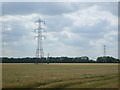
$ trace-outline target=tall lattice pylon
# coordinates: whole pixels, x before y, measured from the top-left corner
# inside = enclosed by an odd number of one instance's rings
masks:
[[[104,49],[103,54],[104,52],[104,56],[106,56],[106,45],[103,46]]]
[[[37,21],[34,22],[38,25],[38,28],[33,31],[36,32],[37,32],[37,36],[35,36],[35,40],[37,37],[37,45],[36,54],[36,58],[42,58],[44,56],[43,47],[43,41],[42,43],[43,38],[44,38],[46,37],[42,35],[43,31],[45,32],[45,30],[41,27],[42,23],[45,24],[45,21],[43,21],[40,19]]]

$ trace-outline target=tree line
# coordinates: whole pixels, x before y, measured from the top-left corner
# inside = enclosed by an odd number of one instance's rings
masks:
[[[81,56],[83,57],[50,57],[44,58],[46,57],[41,58],[37,58],[33,57],[33,58],[28,57],[22,58],[13,58],[3,57],[0,59],[2,63],[119,63],[120,61],[120,60],[110,56],[107,56],[99,57],[95,60],[88,59],[90,58],[86,56]]]

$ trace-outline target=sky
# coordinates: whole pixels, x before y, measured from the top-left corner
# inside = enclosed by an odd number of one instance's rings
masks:
[[[2,18],[2,50],[2,56],[13,57],[35,57],[37,45],[37,41],[33,38],[38,34],[34,32],[34,30],[37,26],[34,22],[38,20],[39,18],[46,22],[45,26],[42,23],[42,27],[47,31],[42,34],[47,37],[45,38],[47,39],[43,40],[43,47],[45,57],[49,53],[51,57],[52,56],[61,56],[76,57],[87,56],[91,59],[95,59],[100,56],[103,56],[103,45],[106,45],[106,55],[112,56],[116,58],[118,58],[118,3],[116,2],[6,2],[2,3],[2,16],[0,16],[0,18]]]

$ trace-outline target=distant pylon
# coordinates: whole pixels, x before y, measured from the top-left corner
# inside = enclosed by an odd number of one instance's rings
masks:
[[[105,57],[106,55],[106,45],[104,45],[103,47],[104,49],[104,53],[103,51]]]
[[[45,22],[40,19],[34,23],[37,23],[38,24],[38,28],[35,29],[34,32],[37,32],[38,35],[33,38],[37,38],[37,43],[36,56],[38,58],[42,58],[44,56],[43,47],[42,39],[46,37],[42,35],[43,31],[45,32],[45,31],[41,26],[42,23],[46,24],[45,23]]]

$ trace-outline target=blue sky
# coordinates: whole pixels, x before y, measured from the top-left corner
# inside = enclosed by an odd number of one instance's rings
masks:
[[[3,56],[14,57],[25,57],[27,56],[34,57],[36,52],[36,42],[34,39],[34,35],[35,37],[36,33],[34,33],[34,29],[38,27],[33,23],[40,18],[46,22],[46,25],[43,25],[46,31],[44,34],[46,36],[46,40],[43,41],[44,47],[43,46],[44,50],[45,57],[49,52],[51,57],[52,56],[87,56],[93,59],[97,58],[99,56],[103,56],[103,45],[106,45],[106,49],[107,55],[113,56],[114,57],[118,57],[118,3],[116,2],[102,2],[104,3],[96,2],[97,3],[91,2],[39,2],[4,2],[3,5],[2,9],[3,11],[2,16],[2,20],[3,24],[2,25],[2,50]]]

